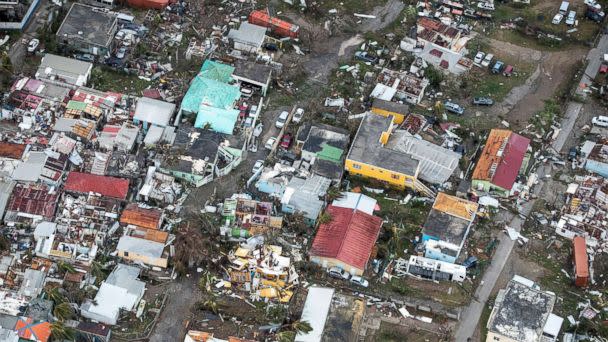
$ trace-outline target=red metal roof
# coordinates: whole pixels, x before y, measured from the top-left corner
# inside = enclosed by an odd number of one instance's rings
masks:
[[[68,176],[64,186],[65,190],[78,193],[90,193],[88,192],[98,193],[104,196],[120,199],[126,199],[129,187],[129,180],[120,178],[97,175],[71,171]]]
[[[28,186],[18,183],[14,189],[8,205],[7,210],[11,211],[43,216],[45,218],[52,219],[55,213],[55,210],[58,199],[58,193],[49,194],[49,188],[44,184]]]
[[[42,342],[46,342],[50,339],[51,333],[51,324],[46,321],[34,322],[33,318],[25,317],[19,317],[14,329],[18,334],[20,338],[28,340]]]
[[[366,266],[382,225],[382,219],[376,216],[370,215],[361,211],[338,207],[329,206],[326,211],[331,215],[332,219],[329,223],[321,224],[314,239],[312,246],[309,252],[311,256],[334,258],[354,267],[364,270]]]
[[[507,144],[503,153],[502,161],[499,163],[493,178],[492,183],[504,189],[510,190],[512,187],[516,179],[522,164],[530,142],[531,140],[515,133],[511,133]]]

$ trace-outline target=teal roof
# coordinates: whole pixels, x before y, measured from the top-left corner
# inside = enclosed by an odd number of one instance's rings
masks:
[[[203,77],[225,83],[229,83],[233,80],[232,75],[235,69],[233,66],[228,65],[216,62],[210,60],[206,60],[203,64],[200,70],[200,73]]]
[[[226,109],[232,108],[241,95],[239,88],[234,86],[210,79],[198,75],[194,79],[183,100],[181,105],[181,109],[192,113],[198,113],[199,107],[203,104],[214,107]]]
[[[225,109],[213,107],[201,104],[194,126],[197,128],[205,128],[208,124],[212,130],[219,133],[232,134],[239,114],[239,109]]]

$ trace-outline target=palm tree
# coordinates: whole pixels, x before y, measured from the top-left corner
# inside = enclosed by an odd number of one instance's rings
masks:
[[[297,321],[292,322],[290,326],[297,333],[302,333],[307,334],[313,330],[309,322],[300,320],[295,320]]]
[[[336,186],[334,187],[329,188],[326,194],[326,200],[328,203],[340,198],[344,197],[344,193],[337,187]]]
[[[98,261],[94,261],[91,263],[91,267],[90,269],[91,275],[98,279],[100,279],[104,278],[105,274],[101,265]]]
[[[54,314],[55,318],[62,322],[68,319],[72,318],[74,313],[70,304],[70,303],[66,302],[62,302],[62,303],[56,305],[53,311],[53,316]]]
[[[332,221],[332,215],[327,212],[322,212],[324,213],[320,214],[318,220],[320,224],[324,224],[328,223]]]
[[[70,264],[62,261],[61,261],[57,264],[59,270],[62,272],[72,273],[76,273],[77,272],[73,265]]]
[[[296,336],[296,332],[287,330],[286,331],[282,331],[276,334],[277,340],[279,342],[293,342]]]
[[[53,301],[55,304],[59,304],[65,302],[66,300],[62,293],[60,291],[58,287],[55,287],[51,289],[46,291],[46,294],[49,300]]]
[[[62,322],[53,322],[55,323],[51,323],[51,337],[53,341],[73,340],[75,336],[75,332],[72,328],[68,327]]]

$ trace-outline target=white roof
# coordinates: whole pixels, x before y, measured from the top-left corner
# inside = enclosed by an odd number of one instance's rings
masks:
[[[44,221],[39,223],[38,223],[36,227],[34,232],[34,236],[47,237],[49,237],[55,233],[56,228],[57,224],[52,222]]]
[[[557,337],[559,334],[564,319],[563,318],[552,313],[551,313],[548,318],[543,330],[543,333],[546,333],[552,336]]]
[[[363,194],[351,192],[344,192],[342,197],[333,201],[332,206],[354,209],[364,212],[370,215],[373,215],[377,202],[376,200],[370,197]]]
[[[388,101],[391,101],[397,91],[397,89],[390,87],[380,83],[378,83],[373,90],[370,96],[370,97]]]
[[[231,29],[228,34],[228,38],[232,39],[239,42],[250,44],[250,45],[261,46],[265,38],[265,34],[267,30],[265,27],[260,26],[248,23],[249,22],[243,22],[239,28],[240,29]]]
[[[176,107],[175,104],[162,101],[145,97],[141,97],[138,101],[133,119],[136,120],[146,122],[163,127],[168,125]]]
[[[331,304],[334,292],[334,288],[317,287],[313,286],[309,288],[301,318],[302,321],[307,321],[313,329],[308,334],[300,333],[296,334],[295,342],[320,342],[324,331],[324,328]]]
[[[164,248],[164,244],[148,240],[133,237],[129,236],[122,236],[119,241],[117,246],[117,250],[121,251],[125,251],[135,253],[143,256],[147,256],[153,258],[161,258]]]
[[[12,175],[13,180],[19,181],[32,182],[36,182],[39,178],[46,162],[47,157],[46,153],[42,152],[35,152],[31,151],[33,152],[29,152],[27,159],[23,162],[17,166]]]

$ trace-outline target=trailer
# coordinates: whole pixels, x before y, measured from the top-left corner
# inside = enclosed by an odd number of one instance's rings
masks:
[[[270,16],[267,10],[256,10],[251,12],[248,19],[249,23],[260,26],[264,27],[269,28],[271,32],[280,36],[292,38],[298,38],[299,32],[299,26],[293,24],[283,20]]]

